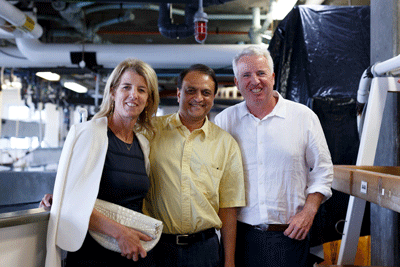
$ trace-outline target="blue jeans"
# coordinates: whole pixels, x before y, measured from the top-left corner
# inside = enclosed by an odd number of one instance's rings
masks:
[[[307,263],[310,245],[309,238],[308,236],[305,240],[298,241],[285,236],[282,232],[262,231],[249,227],[238,221],[237,230],[236,255],[236,267],[306,267]]]
[[[216,267],[220,266],[221,258],[221,249],[218,237],[215,233],[215,236],[214,236],[205,240],[201,241],[188,245],[177,245],[173,243],[167,242],[163,242],[161,239],[154,249],[156,256],[157,267]]]

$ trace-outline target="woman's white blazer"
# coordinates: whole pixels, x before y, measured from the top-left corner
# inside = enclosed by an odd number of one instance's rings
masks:
[[[53,201],[50,213],[47,235],[46,251],[46,267],[61,267],[61,250],[72,251],[78,250],[82,245],[88,230],[90,217],[98,194],[100,181],[103,170],[108,145],[107,128],[107,117],[101,118],[78,124],[72,126],[65,141],[59,162],[53,193]],[[149,173],[149,142],[142,134],[136,134],[144,155],[147,173]]]

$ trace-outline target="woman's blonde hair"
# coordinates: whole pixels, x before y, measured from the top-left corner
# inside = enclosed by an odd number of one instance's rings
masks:
[[[104,90],[103,99],[99,111],[95,114],[93,118],[108,117],[114,113],[113,106],[112,92],[118,87],[121,81],[121,77],[126,70],[131,70],[142,76],[146,81],[148,91],[148,95],[147,105],[139,116],[134,130],[138,132],[143,132],[147,135],[154,136],[155,130],[152,120],[156,113],[158,108],[159,102],[158,82],[156,73],[152,67],[146,63],[138,59],[128,58],[120,63],[112,72],[108,79]]]

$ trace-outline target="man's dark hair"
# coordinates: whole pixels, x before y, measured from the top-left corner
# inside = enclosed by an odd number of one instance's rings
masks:
[[[213,69],[203,64],[193,64],[195,65],[191,65],[189,68],[185,69],[179,74],[177,82],[177,86],[179,89],[180,91],[182,88],[182,84],[185,77],[188,73],[193,71],[197,71],[209,76],[213,79],[214,83],[214,95],[216,95],[218,89],[217,78],[216,80],[216,75]]]

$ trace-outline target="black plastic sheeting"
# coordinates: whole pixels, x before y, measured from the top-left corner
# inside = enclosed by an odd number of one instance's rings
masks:
[[[355,99],[341,98],[315,98],[313,101],[313,110],[318,116],[325,135],[332,159],[334,165],[355,165],[357,157],[359,145],[359,138],[357,128],[357,112]],[[339,232],[343,232],[344,223],[342,222],[346,217],[349,195],[332,189],[333,195],[329,200],[322,204],[315,218],[314,224],[310,232],[312,245],[318,245],[335,240],[339,240],[343,237]],[[370,235],[370,204],[367,201],[360,236]]]
[[[278,26],[269,45],[269,50],[274,61],[275,83],[275,90],[279,91],[283,97],[306,105],[313,109],[319,118],[335,165],[355,165],[358,153],[359,139],[357,128],[356,109],[356,96],[359,83],[362,73],[370,66],[370,6],[347,7],[323,6],[315,6],[309,7],[299,6],[294,8]],[[318,245],[343,238],[335,229],[336,223],[345,219],[348,205],[349,196],[333,189],[333,196],[321,206],[315,218],[314,224],[310,232],[312,246]],[[369,235],[370,217],[369,205],[367,205],[360,235]],[[343,231],[343,223],[338,223],[338,230]]]
[[[278,26],[269,45],[269,49],[275,65],[274,69],[276,77],[275,89],[281,93],[285,98],[311,106],[310,99],[318,97],[355,98],[359,81],[363,72],[370,64],[370,6],[346,7],[322,6],[305,7],[300,6],[293,9]]]

